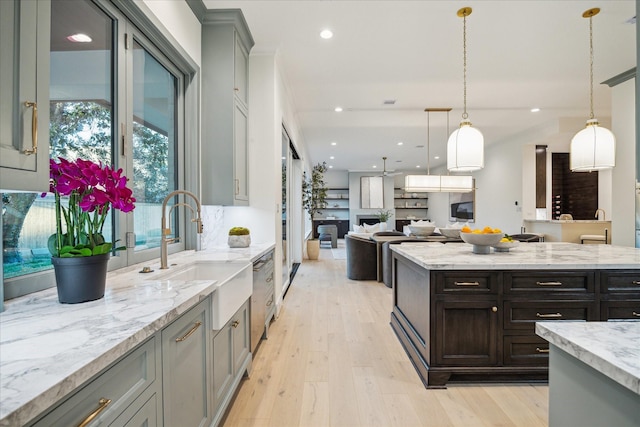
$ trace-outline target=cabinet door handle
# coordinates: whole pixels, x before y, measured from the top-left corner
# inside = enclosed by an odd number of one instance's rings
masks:
[[[640,285],[640,281],[639,280],[635,280],[631,283],[635,285]]]
[[[36,154],[37,152],[37,127],[38,123],[37,110],[37,102],[30,102],[28,101],[23,104],[27,107],[31,107],[33,111],[32,118],[32,149],[26,149],[22,152],[27,155]]]
[[[453,283],[457,286],[480,286],[480,283],[476,281],[474,282],[457,282],[457,281]]]
[[[272,281],[273,279],[273,277],[271,276],[267,278],[266,281],[267,283]]]
[[[548,349],[542,349],[537,347],[536,350],[537,353],[549,353],[550,350]]]
[[[497,306],[493,306],[491,309],[494,313],[498,311],[498,310]]]
[[[239,179],[235,179],[236,188],[235,195],[239,195],[240,191],[239,183]]]
[[[540,286],[561,286],[562,284],[562,282],[557,281],[541,282],[539,281],[535,283]]]
[[[99,405],[97,409],[96,409],[90,414],[79,424],[78,423],[78,427],[84,427],[94,420],[112,401],[111,399],[103,398],[101,398],[98,403]]]
[[[235,328],[237,328],[239,326],[240,322],[238,320],[234,320],[232,323],[232,327]]]
[[[536,316],[540,318],[561,318],[562,316],[562,314],[560,313],[556,313],[546,314],[536,313]]]
[[[200,327],[202,323],[199,321],[194,324],[194,325],[186,334],[181,337],[175,339],[176,342],[182,342],[184,341],[190,336]]]
[[[640,313],[633,311],[632,314],[634,317],[640,317]]]

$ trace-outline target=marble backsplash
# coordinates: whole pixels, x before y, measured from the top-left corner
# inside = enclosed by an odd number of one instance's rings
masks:
[[[203,231],[201,245],[203,250],[205,250],[226,245],[227,241],[227,231],[224,225],[224,207],[215,205],[211,206],[202,205]]]

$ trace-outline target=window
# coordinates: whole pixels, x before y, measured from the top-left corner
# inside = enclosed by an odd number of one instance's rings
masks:
[[[129,243],[128,250],[114,253],[109,268],[115,268],[159,257],[161,206],[165,195],[177,188],[190,187],[184,177],[184,132],[185,96],[196,69],[176,52],[175,45],[159,35],[158,29],[150,25],[136,5],[126,5],[128,14],[140,22],[135,26],[107,1],[75,0],[55,0],[51,6],[50,142],[52,158],[85,158],[110,164],[125,171],[137,201],[133,214],[114,213],[103,233],[120,244]],[[46,241],[55,230],[53,196],[30,193],[3,193],[3,269],[6,299],[54,285],[53,273],[32,274],[52,269]],[[186,229],[180,217],[173,214],[171,228],[176,236],[184,234]],[[79,33],[89,36],[90,41],[74,42],[69,37]],[[165,43],[161,50],[147,38],[147,32],[152,32],[155,43]],[[184,249],[185,242],[172,244],[171,252]],[[161,52],[169,52],[170,58]]]

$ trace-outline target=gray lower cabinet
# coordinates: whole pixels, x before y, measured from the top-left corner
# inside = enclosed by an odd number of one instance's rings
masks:
[[[213,425],[217,426],[221,420],[243,375],[250,367],[251,362],[250,343],[250,322],[249,301],[248,299],[224,327],[218,331],[214,331],[213,341],[213,398],[214,412]]]
[[[211,405],[209,395],[209,389],[211,370],[210,351],[208,347],[210,336],[210,297],[198,304],[168,326],[162,330],[163,384],[163,410],[165,426],[177,426],[186,427],[209,426],[211,421]]]
[[[158,411],[159,405],[153,403],[161,392],[160,366],[161,362],[158,339],[154,336],[125,356],[111,367],[45,415],[33,425],[38,427],[67,426],[77,426],[88,420],[88,425],[124,426],[133,424],[128,423],[135,418],[143,417],[155,423],[147,422],[148,426],[162,425],[156,422],[161,416]],[[155,414],[149,413],[155,409]]]
[[[57,404],[30,425],[40,427],[87,425],[85,426],[140,427],[164,426],[169,427],[215,426],[219,424],[243,376],[251,368],[250,337],[250,308],[248,299],[220,331],[211,330],[211,298],[207,297],[153,336],[124,356],[65,400]]]

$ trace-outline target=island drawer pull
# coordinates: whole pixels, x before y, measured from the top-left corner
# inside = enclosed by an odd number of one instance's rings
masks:
[[[459,282],[455,281],[454,284],[457,286],[480,286],[480,283],[476,281],[474,282]]]
[[[539,281],[535,283],[540,286],[561,286],[562,284],[562,282],[557,281],[541,282]]]
[[[636,317],[640,317],[640,313],[634,311],[633,310],[632,315]]]
[[[95,419],[112,401],[111,399],[103,398],[102,398],[98,401],[99,405],[97,409],[96,409],[83,420],[78,426],[79,427],[85,427]]]
[[[632,283],[635,285],[640,285],[640,280],[634,280]]]
[[[233,328],[237,328],[239,326],[240,322],[238,320],[234,320],[231,325]]]
[[[200,327],[202,323],[199,321],[194,324],[194,325],[186,334],[181,337],[175,339],[176,342],[182,342],[184,341],[190,336]]]
[[[561,318],[562,316],[562,314],[560,313],[542,314],[538,312],[537,314],[536,312],[536,316],[540,318]]]
[[[549,353],[550,350],[548,349],[542,349],[538,347],[536,348],[536,352],[541,353]]]

